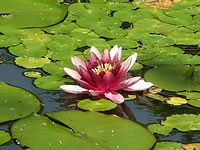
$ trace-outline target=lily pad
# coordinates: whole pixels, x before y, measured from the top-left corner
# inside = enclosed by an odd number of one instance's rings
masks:
[[[176,94],[186,96],[186,98],[191,99],[200,99],[200,93],[198,92],[179,92]]]
[[[182,143],[174,142],[160,142],[156,144],[153,150],[184,150],[182,147]]]
[[[126,48],[134,48],[139,46],[139,44],[137,42],[130,39],[126,39],[125,38],[121,39],[117,39],[108,41],[108,45],[109,43],[112,47],[113,46],[117,44],[119,47]]]
[[[80,100],[82,101],[78,102],[77,106],[82,109],[92,111],[105,111],[113,109],[118,106],[117,105],[117,104],[111,102],[111,101],[105,99],[95,100],[95,101],[88,99],[84,99],[86,100]]]
[[[193,106],[196,107],[200,108],[200,100],[196,99],[197,100],[189,100],[188,104]]]
[[[34,78],[38,78],[41,77],[41,73],[39,72],[30,71],[28,72],[24,72],[24,75],[28,77]]]
[[[47,117],[48,116],[69,126],[76,132],[82,133],[82,134],[86,135],[88,139],[90,139],[94,142],[105,147],[110,150],[119,149],[133,150],[134,149],[149,150],[153,145],[155,141],[155,140],[154,136],[150,134],[148,130],[144,128],[140,125],[135,122],[117,117],[112,115],[105,115],[100,113],[94,112],[90,112],[70,111],[63,111],[61,112],[47,113]]]
[[[136,95],[128,95],[128,97],[126,97],[123,99],[127,101],[132,100],[136,98]]]
[[[0,14],[8,14],[3,17],[0,18],[1,22],[0,32],[1,31],[3,31],[7,29],[15,28],[36,27],[41,27],[50,25],[58,22],[64,18],[67,11],[67,7],[65,5],[61,5],[56,1],[40,0],[30,0],[25,3],[24,4],[24,0],[19,0],[11,1],[13,0],[9,0],[5,1],[1,1],[0,4],[1,5]]]
[[[15,63],[20,66],[27,68],[39,68],[43,67],[44,64],[50,63],[50,60],[47,58],[41,58],[27,57],[18,57],[15,59]]]
[[[10,137],[9,133],[5,132],[7,131],[0,130],[0,145],[1,145],[7,142],[11,139],[11,135]]]
[[[189,90],[187,91],[196,90],[200,90],[200,85],[199,81],[200,73],[200,67],[196,66],[197,67],[193,67],[185,65],[160,65],[152,69],[148,70],[145,74],[144,76],[146,80],[151,82],[156,86],[157,86],[166,90],[172,91]]]
[[[60,90],[59,86],[60,88],[60,86],[65,84],[65,82],[68,83],[73,83],[73,80],[66,78],[64,78],[60,76],[43,76],[39,78],[38,77],[35,81],[34,79],[34,84],[38,87],[42,89],[51,90]]]
[[[169,104],[171,104],[177,106],[184,104],[187,104],[189,102],[185,99],[180,97],[172,97],[169,99],[165,101]]]
[[[41,116],[34,114],[34,115],[18,121],[14,123],[11,129],[13,137],[17,139],[20,143],[22,146],[26,146],[33,150],[42,150],[46,149],[51,150],[59,149],[60,150],[64,150],[68,149],[75,150],[81,149],[84,147],[85,150],[107,150],[101,146],[97,145],[91,141],[87,140],[83,138],[77,134],[73,133],[73,131],[68,128],[62,126],[53,122],[49,119],[46,117]]]
[[[200,149],[200,143],[192,143],[190,144],[183,144],[183,146],[181,146],[185,149],[183,150],[196,150]]]
[[[40,103],[37,97],[31,93],[23,89],[9,85],[3,82],[0,82],[0,89],[1,87],[0,94],[0,122],[4,122],[17,119],[22,118],[31,114],[31,113],[35,113],[39,111],[40,109]]]
[[[159,94],[153,93],[148,93],[144,95],[146,95],[146,96],[156,100],[163,101],[165,101],[167,98]]]
[[[185,132],[187,131],[191,131],[200,130],[200,115],[188,114],[184,114],[180,115],[173,115],[169,117],[166,118],[166,120],[161,122],[161,127],[158,123],[158,125],[154,124],[149,126],[150,129],[153,129],[150,131],[157,133],[167,135],[165,134],[169,134],[166,132],[171,132],[170,128],[171,129],[176,128],[177,130]],[[156,130],[155,126],[159,126],[158,127]]]
[[[21,43],[21,42],[18,38],[11,36],[4,35],[0,35],[0,47],[7,47],[17,45]]]
[[[169,134],[172,130],[172,128],[167,126],[163,126],[159,124],[152,124],[148,126],[148,129],[153,133],[155,133],[165,135],[169,135]]]

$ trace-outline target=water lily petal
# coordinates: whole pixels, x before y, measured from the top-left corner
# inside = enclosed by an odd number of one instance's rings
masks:
[[[116,92],[112,91],[110,92],[104,93],[105,97],[118,104],[120,104],[124,102],[124,97],[120,94]]]
[[[110,56],[110,52],[107,50],[109,49],[105,49],[102,56],[102,59],[104,63],[111,63]]]
[[[139,81],[141,77],[133,77],[122,81],[115,86],[111,88],[111,90],[115,90],[114,91],[123,89],[128,87]]]
[[[96,85],[98,88],[99,89],[103,91],[105,90],[105,88],[103,84],[102,78],[100,76],[93,72],[91,72],[91,75],[93,79],[96,84]]]
[[[113,85],[115,77],[114,76],[112,72],[110,71],[108,71],[108,73],[107,71],[103,77],[103,84],[106,90],[107,89],[111,87],[115,85]]]
[[[96,67],[99,63],[99,59],[94,52],[90,52],[90,54],[89,58],[90,56],[89,60],[92,66],[92,67]]]
[[[85,61],[84,61],[78,57],[76,56],[75,56],[71,58],[71,60],[73,64],[74,65],[75,65],[78,70],[80,67],[81,66],[86,69],[87,69]]]
[[[88,94],[89,93],[88,90],[81,87],[77,85],[61,85],[60,88],[64,91],[68,93],[77,94]]]
[[[81,79],[81,75],[76,71],[72,69],[65,67],[64,70],[69,76],[75,80],[80,80]]]
[[[101,91],[89,90],[89,93],[93,96],[99,96],[103,94],[104,92]]]
[[[111,60],[113,61],[115,56],[117,55],[117,61],[121,61],[122,50],[121,46],[119,49],[117,45],[116,45],[111,49],[110,54]]]
[[[122,64],[121,66],[125,68],[125,71],[127,68],[127,71],[130,69],[135,62],[137,57],[137,53],[136,53],[134,54],[133,54],[126,59]]]
[[[102,58],[102,56],[99,51],[96,47],[92,46],[90,50],[90,52],[93,52],[98,58],[100,61]]]
[[[90,83],[93,84],[93,79],[91,77],[89,72],[87,71],[89,70],[87,70],[81,66],[80,65],[79,73],[82,77]]]
[[[127,88],[126,88],[122,90],[131,91],[142,91],[147,89],[151,87],[152,86],[154,85],[150,82],[146,82],[143,80],[139,80],[139,81],[132,85]]]

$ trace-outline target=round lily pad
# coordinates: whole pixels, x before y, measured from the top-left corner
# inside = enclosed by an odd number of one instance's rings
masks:
[[[38,0],[32,0],[26,1],[26,3],[25,4],[23,0],[19,0],[11,1],[13,0],[9,0],[5,1],[1,1],[0,4],[1,5],[0,14],[7,14],[3,17],[1,17],[1,25],[0,30],[3,31],[6,29],[11,28],[15,28],[36,27],[41,27],[50,25],[58,22],[64,18],[67,11],[67,7],[64,5],[59,5],[58,1]]]
[[[108,45],[109,43],[112,47],[113,46],[117,44],[119,47],[126,48],[134,48],[139,46],[139,44],[135,41],[130,39],[126,39],[125,38],[121,39],[117,39],[108,41]]]
[[[27,68],[39,68],[43,67],[44,64],[50,63],[50,60],[47,58],[41,58],[27,57],[18,57],[15,59],[15,63],[20,66]]]
[[[182,147],[182,143],[174,142],[160,142],[156,144],[153,150],[184,150]]]
[[[9,141],[11,138],[10,134],[5,131],[1,130],[0,131],[0,145],[1,145]]]
[[[197,100],[189,100],[188,104],[193,106],[196,107],[200,108],[200,100],[196,99]]]
[[[31,113],[35,113],[39,111],[40,109],[40,103],[37,97],[31,93],[26,90],[16,87],[12,86],[2,82],[0,82],[0,89],[1,87],[0,94],[0,122],[4,122],[17,119],[20,118],[22,118],[31,114]]]
[[[13,138],[16,138],[19,142],[21,146],[26,146],[30,148],[32,150],[42,150],[46,149],[51,150],[64,150],[69,149],[74,150],[78,150],[82,149],[87,150],[108,150],[101,146],[97,145],[91,141],[87,140],[83,137],[82,137],[77,134],[77,135],[71,130],[65,126],[60,126],[62,125],[57,124],[46,117],[41,116],[34,114],[29,117],[25,118],[14,123],[11,129]]]
[[[60,88],[60,86],[65,84],[66,83],[73,83],[73,80],[66,78],[64,78],[60,76],[43,76],[39,78],[38,77],[35,81],[34,79],[34,84],[38,87],[43,89],[52,90],[60,90],[59,86]]]
[[[187,104],[189,102],[185,99],[180,97],[172,97],[169,99],[165,101],[169,104],[170,104],[178,106],[183,104]]]
[[[105,99],[95,100],[95,101],[88,99],[84,99],[86,100],[80,100],[82,101],[78,102],[77,106],[82,109],[92,111],[105,111],[113,109],[118,106],[117,105],[117,104],[111,102],[111,101]]]
[[[185,65],[160,65],[152,69],[148,70],[145,74],[144,76],[146,80],[151,82],[156,86],[157,86],[166,90],[172,91],[189,90],[187,91],[196,90],[200,90],[200,84],[199,80],[200,74],[200,67],[193,67]]]
[[[4,35],[0,35],[0,47],[7,47],[16,45],[21,43],[21,41],[17,38],[13,36]]]
[[[70,127],[76,132],[81,133],[87,136],[87,138],[96,143],[97,143],[107,149],[115,150],[113,149],[133,150],[133,149],[137,150],[141,149],[142,150],[150,150],[153,145],[155,141],[155,139],[153,135],[146,129],[139,124],[135,122],[133,122],[129,120],[120,118],[113,115],[105,115],[100,113],[94,112],[69,111],[61,111],[63,112],[59,112],[47,113],[47,116],[51,117],[51,119],[54,119],[63,123]]]

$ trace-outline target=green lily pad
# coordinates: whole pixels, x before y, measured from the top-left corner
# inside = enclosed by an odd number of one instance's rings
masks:
[[[193,106],[196,107],[200,108],[200,100],[196,99],[197,100],[189,100],[188,104]]]
[[[30,71],[28,72],[24,72],[24,75],[28,77],[34,78],[38,78],[41,77],[41,73],[39,72]]]
[[[47,54],[47,50],[46,48],[39,45],[38,46],[38,42],[32,42],[34,43],[30,43],[27,48],[25,45],[21,44],[14,47],[10,47],[9,50],[9,52],[13,54],[14,55],[24,57],[39,57],[43,56]]]
[[[132,100],[136,98],[136,95],[128,95],[128,97],[126,97],[123,99],[127,101]]]
[[[8,14],[0,17],[1,23],[0,31],[9,30],[7,29],[15,28],[36,27],[41,27],[50,25],[58,22],[63,19],[67,11],[67,7],[64,5],[60,5],[57,1],[39,0],[29,0],[25,4],[23,0],[19,0],[11,1],[13,0],[9,0],[7,1],[1,1],[0,4],[1,5],[0,14]]]
[[[64,67],[68,66],[64,64],[66,63],[60,61],[60,62],[53,63],[45,64],[42,69],[47,72],[51,74],[51,75],[58,76],[63,76],[67,74],[64,72]]]
[[[171,104],[177,106],[184,104],[187,104],[189,102],[185,99],[180,97],[172,97],[169,99],[165,101],[169,104]]]
[[[104,99],[96,100],[95,101],[88,99],[84,99],[86,100],[80,100],[82,101],[78,102],[77,106],[82,109],[92,111],[105,111],[113,109],[118,106],[117,105],[117,104],[114,103],[108,100]]]
[[[146,96],[156,100],[163,101],[165,101],[167,98],[159,94],[153,93],[148,93],[144,95],[146,95]]]
[[[200,115],[188,114],[183,114],[181,115],[173,115],[169,117],[166,118],[166,120],[161,122],[161,127],[158,123],[158,125],[154,124],[149,126],[150,130],[153,132],[166,135],[167,134],[172,131],[170,129],[176,128],[177,130],[185,132],[187,131],[191,131],[200,130]],[[154,127],[158,127],[157,129]]]
[[[122,39],[117,39],[108,41],[108,44],[112,45],[110,46],[118,45],[119,47],[126,48],[134,48],[139,46],[139,44],[137,42],[130,39],[126,39],[124,38]]]
[[[12,36],[4,35],[0,35],[0,47],[7,47],[17,45],[21,43],[21,41],[17,38]]]
[[[35,81],[34,79],[34,84],[38,87],[42,89],[53,90],[60,90],[59,86],[60,88],[60,86],[65,84],[65,82],[68,83],[73,83],[73,80],[66,78],[64,78],[60,76],[43,76],[39,78],[38,77]]]
[[[11,129],[13,137],[17,139],[20,143],[20,145],[29,147],[30,149],[35,150],[45,150],[43,149],[53,150],[57,149],[60,150],[64,150],[68,149],[75,150],[81,149],[84,147],[85,150],[106,150],[105,148],[99,145],[97,145],[91,141],[87,140],[83,137],[77,134],[73,133],[73,131],[68,128],[62,126],[53,122],[49,119],[46,117],[41,116],[34,114],[29,117],[25,118],[14,123]]]
[[[0,145],[1,145],[7,142],[11,139],[11,137],[8,132],[1,130],[0,131]]]
[[[156,19],[152,19],[146,18],[148,19],[143,19],[136,21],[134,25],[135,25],[135,28],[139,28],[137,29],[143,30],[150,33],[167,33],[171,32],[177,28],[176,26],[170,24],[164,23]]]
[[[0,94],[0,117],[0,122],[4,122],[17,119],[22,118],[31,114],[31,113],[35,113],[39,111],[40,109],[40,103],[37,97],[29,92],[23,89],[9,85],[3,82],[0,82],[0,89],[1,87]]]
[[[39,68],[43,67],[44,64],[50,63],[50,60],[47,58],[41,58],[27,57],[18,57],[15,59],[15,63],[20,66],[27,68]]]
[[[182,147],[182,143],[174,142],[158,142],[155,146],[153,150],[184,150]]]
[[[88,39],[86,42],[87,45],[91,47],[91,46],[95,46],[98,50],[100,50],[101,53],[103,53],[103,50],[107,48],[108,49],[110,49],[111,48],[109,44],[107,43],[105,39],[99,38],[91,38],[93,39]],[[85,54],[85,51],[84,52]]]
[[[176,94],[186,96],[186,98],[191,99],[200,99],[200,93],[198,92],[179,92]]]
[[[199,81],[200,73],[200,69],[198,66],[194,67],[183,65],[160,65],[152,69],[148,70],[145,74],[144,76],[146,80],[151,82],[156,86],[170,91],[174,91],[189,90],[187,91],[196,90],[200,90],[200,85]]]
[[[149,131],[138,124],[129,120],[124,119],[111,115],[106,115],[99,113],[95,112],[91,112],[69,111],[63,111],[61,112],[47,113],[47,117],[48,116],[69,126],[76,132],[82,133],[82,134],[86,135],[88,139],[90,139],[94,142],[107,148],[108,149],[112,150],[117,149],[122,149],[131,150],[136,149],[149,150],[153,145],[155,141],[155,139],[153,135],[149,133]]]
[[[172,128],[167,126],[163,126],[159,124],[152,124],[148,126],[149,131],[152,131],[150,132],[164,135],[169,135],[169,134],[172,130]]]
[[[120,28],[116,28],[112,27],[113,28],[109,27],[98,27],[94,29],[94,32],[100,36],[108,38],[122,38],[126,36],[127,35],[127,31]]]

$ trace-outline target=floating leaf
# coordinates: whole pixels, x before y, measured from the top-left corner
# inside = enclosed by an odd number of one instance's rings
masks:
[[[6,84],[2,82],[0,82],[0,89],[1,87],[0,94],[0,122],[4,122],[17,119],[22,118],[31,114],[31,113],[35,113],[39,111],[40,109],[40,103],[37,97],[31,93],[23,89]]]
[[[174,142],[158,142],[155,146],[153,150],[183,150],[182,145],[182,143]]]
[[[0,47],[7,47],[17,45],[21,43],[21,42],[18,38],[11,36],[4,35],[0,35]]]
[[[183,95],[187,97],[189,99],[200,99],[200,93],[198,92],[180,92],[176,93],[179,95]]]
[[[159,94],[153,93],[148,93],[144,95],[146,95],[146,96],[156,100],[163,101],[165,101],[167,98]]]
[[[95,100],[94,101],[89,99],[85,99],[87,100],[82,100],[79,102],[78,102],[77,106],[82,109],[92,111],[105,111],[113,109],[118,106],[116,104],[111,102],[111,101],[105,99]]]
[[[196,107],[200,108],[200,100],[189,100],[188,104],[193,106]]]
[[[159,124],[152,124],[148,126],[148,129],[153,133],[155,133],[165,135],[169,135],[169,134],[172,130],[172,128],[167,126],[163,126]]]
[[[150,149],[155,141],[155,139],[149,132],[149,131],[144,128],[140,125],[134,122],[111,115],[105,115],[100,113],[94,112],[90,112],[70,111],[63,111],[61,112],[47,113],[48,116],[62,122],[63,123],[69,126],[75,131],[87,135],[87,138],[92,140],[94,142],[107,148],[112,150],[117,149],[133,150],[134,149]]]
[[[186,104],[189,102],[185,99],[180,97],[172,97],[168,100],[165,101],[169,104],[176,105],[176,106],[179,105]]]
[[[72,83],[73,81],[73,80],[66,78],[65,78],[58,76],[42,76],[41,78],[37,78],[35,81],[34,79],[34,83],[37,87],[48,90],[60,90],[59,86],[60,88],[60,86],[65,84],[65,82],[68,83]]]
[[[0,14],[6,14],[5,16],[1,17],[1,24],[0,31],[9,30],[7,29],[15,28],[36,27],[41,27],[50,25],[58,22],[63,19],[65,15],[67,10],[65,5],[59,5],[57,1],[39,0],[29,0],[25,4],[23,0],[15,0],[14,2],[9,0],[10,1],[1,1],[0,3],[1,7]]]
[[[27,57],[18,57],[15,59],[15,63],[20,66],[27,68],[39,68],[43,67],[44,64],[50,63],[50,60],[47,58],[41,58]]]
[[[200,115],[188,114],[185,114],[181,115],[173,115],[169,117],[168,116],[166,120],[161,122],[162,128],[175,128],[180,131],[186,132],[187,131],[191,131],[200,130]],[[161,133],[162,135],[162,133],[158,131],[160,135]],[[157,132],[156,129],[155,131]]]
[[[108,41],[108,44],[112,45],[110,46],[118,45],[119,47],[126,48],[134,48],[139,46],[139,44],[137,42],[130,39],[126,39],[124,38],[122,39],[117,39]]]
[[[129,101],[127,100],[132,100],[136,98],[136,95],[128,95],[128,97],[125,97],[124,100]]]
[[[148,70],[145,74],[144,76],[146,80],[151,82],[156,86],[167,90],[172,91],[189,90],[187,91],[194,90],[200,90],[200,85],[199,81],[200,73],[200,67],[194,67],[183,65],[159,65],[159,66],[153,69]]]
[[[7,142],[11,139],[11,136],[9,135],[10,134],[2,130],[0,130],[0,145],[1,145]]]
[[[106,149],[99,145],[97,145],[91,141],[84,139],[84,134],[83,136],[73,133],[73,131],[68,128],[65,127],[55,123],[46,117],[41,116],[34,114],[29,117],[25,118],[14,123],[11,129],[13,137],[17,139],[23,147],[24,146],[28,146],[30,149],[35,150],[45,150],[43,149],[54,150],[56,149],[63,150],[69,149],[74,150],[81,149],[84,147],[85,150],[106,150]]]
[[[38,78],[41,77],[41,73],[39,72],[30,71],[28,72],[24,72],[24,75],[28,77],[34,78]]]

